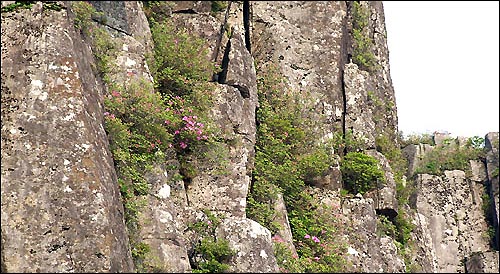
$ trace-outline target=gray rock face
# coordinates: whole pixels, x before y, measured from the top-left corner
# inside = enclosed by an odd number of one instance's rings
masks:
[[[404,155],[408,162],[408,170],[406,175],[407,177],[411,177],[415,172],[418,167],[422,161],[425,155],[431,151],[435,147],[428,144],[419,144],[417,145],[411,144],[407,146],[402,150],[403,154]]]
[[[95,81],[90,65],[94,59],[75,31],[66,11],[42,10],[41,1],[31,9],[2,14],[2,185],[2,271],[15,272],[129,272],[133,270],[127,235],[123,219],[123,212],[112,161],[102,123],[102,87]]]
[[[499,217],[499,176],[499,132],[490,132],[485,136],[486,160],[486,166],[487,168],[489,195],[492,200],[492,210],[494,214],[493,219],[493,225],[495,229],[496,241],[496,247],[500,248]]]
[[[326,118],[318,118],[324,124],[317,134],[319,138],[327,139],[335,132],[342,132],[343,107],[342,76],[343,66],[347,58],[346,47],[346,31],[345,27],[347,8],[344,2],[307,2],[291,1],[287,2],[255,1],[252,5],[253,22],[251,35],[252,47],[252,54],[260,67],[264,67],[271,63],[276,63],[288,82],[289,89],[296,94],[310,94],[314,101],[312,106],[317,112],[326,114]]]
[[[359,70],[357,64],[350,63],[345,65],[344,72],[344,78],[346,102],[346,112],[345,123],[346,127],[353,132],[355,138],[361,141],[365,144],[365,148],[375,149],[375,124],[371,110],[364,108],[358,106],[362,105],[367,105],[368,95],[368,91],[372,91],[374,89],[369,80],[370,77],[368,72]]]
[[[421,263],[425,271],[438,272],[462,272],[461,260],[474,252],[489,250],[488,239],[484,238],[482,233],[487,227],[482,209],[481,195],[483,191],[483,185],[467,180],[463,171],[455,170],[453,171],[445,171],[445,176],[441,177],[427,174],[421,174],[417,176],[417,185],[418,193],[416,199],[416,214],[414,218],[417,228],[415,232],[420,240],[418,244],[425,254],[421,254],[422,261],[428,263],[428,265]]]
[[[349,226],[353,228],[349,233],[349,245],[346,256],[349,261],[352,262],[354,271],[365,272],[405,272],[405,265],[403,260],[399,255],[393,239],[387,236],[377,236],[377,217],[373,200],[371,198],[365,199],[362,196],[351,199],[345,200],[342,206],[342,211],[344,216],[349,216],[350,221]]]
[[[392,170],[387,160],[384,155],[374,150],[369,150],[365,152],[371,156],[375,158],[379,161],[384,174],[386,180],[385,182],[381,182],[377,189],[365,194],[365,196],[373,199],[375,207],[380,213],[385,215],[393,219],[397,214],[398,207],[398,203],[396,195],[396,184]]]
[[[280,229],[277,233],[278,237],[279,236],[292,252],[292,254],[297,255],[295,247],[293,244],[293,235],[292,235],[289,221],[285,203],[283,197],[283,195],[279,192],[278,197],[274,203],[274,209],[276,213],[273,219],[273,222],[279,223]]]
[[[489,251],[487,252],[477,252],[466,258],[465,263],[465,269],[466,273],[498,273],[499,265],[499,251]]]
[[[278,269],[271,241],[271,235],[268,229],[254,221],[249,219],[236,217],[230,217],[223,220],[217,229],[218,238],[219,237],[229,240],[229,246],[237,251],[237,255],[233,256],[231,266],[229,272],[247,272],[250,270],[256,273],[276,273]]]
[[[253,65],[253,59],[245,47],[241,33],[235,30],[230,40],[230,44],[224,76],[219,81],[228,85],[217,85],[215,96],[216,106],[212,112],[214,119],[222,130],[225,140],[231,140],[232,145],[224,145],[229,152],[227,158],[229,163],[225,174],[215,174],[211,172],[203,172],[194,178],[187,189],[190,204],[199,209],[207,208],[228,213],[234,216],[245,217],[246,199],[250,182],[250,176],[253,165],[255,137],[256,132],[255,119],[255,111],[257,104],[257,89],[255,69]]]

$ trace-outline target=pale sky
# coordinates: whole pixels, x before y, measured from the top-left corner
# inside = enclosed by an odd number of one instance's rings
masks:
[[[395,91],[398,115],[398,128],[406,135],[414,133],[431,133],[437,130],[450,132],[453,136],[483,136],[489,132],[499,130],[499,2],[474,1],[468,2],[420,1],[389,2],[383,1],[387,33],[391,74]]]

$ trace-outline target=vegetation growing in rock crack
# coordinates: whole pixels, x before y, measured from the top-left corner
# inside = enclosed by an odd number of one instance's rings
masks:
[[[194,246],[189,255],[189,259],[194,273],[221,273],[226,272],[229,268],[228,261],[236,254],[234,250],[229,247],[229,243],[226,239],[221,239],[217,237],[216,229],[220,224],[223,217],[215,215],[215,214],[208,210],[204,210],[204,217],[203,219],[193,223],[188,226],[189,229],[196,232],[196,236],[194,240],[192,240]]]
[[[369,71],[374,71],[377,67],[377,62],[372,50],[373,44],[374,46],[373,40],[369,37],[368,32],[369,20],[370,12],[368,8],[363,5],[358,1],[353,1],[352,11],[353,21],[353,37],[354,41],[353,46],[354,46],[352,59],[353,63],[357,64],[361,69]]]
[[[470,160],[477,160],[485,157],[484,146],[484,138],[476,136],[467,139],[466,143],[460,146],[458,139],[453,139],[451,138],[444,140],[442,144],[438,145],[431,151],[425,155],[423,160],[417,168],[415,174],[424,174],[422,173],[437,175],[443,175],[445,170],[461,170],[465,171],[467,176],[472,176],[472,171],[470,165]]]
[[[343,269],[347,265],[341,253],[347,248],[341,239],[341,226],[336,223],[340,220],[321,212],[330,212],[315,201],[312,195],[308,193],[310,180],[315,177],[325,175],[329,168],[332,161],[331,147],[326,144],[319,144],[311,133],[314,126],[314,121],[307,118],[308,114],[304,114],[305,106],[310,103],[307,96],[299,96],[286,89],[283,80],[275,66],[270,66],[264,71],[258,71],[258,84],[259,106],[257,110],[257,134],[255,164],[252,187],[247,198],[247,216],[257,221],[271,230],[275,244],[275,253],[279,264],[283,271],[304,272],[335,272]],[[279,193],[283,194],[290,223],[294,244],[297,249],[296,255],[291,252],[277,233],[280,229],[274,219],[276,215],[273,207]]]
[[[149,245],[143,242],[139,234],[141,227],[139,216],[147,202],[147,196],[150,191],[150,185],[144,176],[158,163],[162,163],[173,157],[179,159],[182,170],[190,170],[182,175],[196,177],[196,167],[190,164],[192,160],[203,156],[193,155],[193,151],[203,151],[205,147],[215,143],[214,137],[214,128],[208,114],[212,96],[210,91],[214,88],[206,81],[216,68],[206,59],[206,46],[200,38],[194,37],[184,31],[173,29],[170,25],[151,22],[152,37],[155,44],[153,55],[149,57],[150,66],[153,70],[155,85],[140,77],[125,84],[118,84],[111,80],[116,67],[113,63],[116,58],[119,46],[106,31],[93,22],[91,18],[101,16],[88,2],[74,2],[71,9],[75,15],[75,28],[81,31],[82,35],[90,39],[93,52],[97,63],[96,72],[103,78],[108,90],[105,100],[105,128],[110,144],[125,212],[125,219],[129,233],[133,259],[138,271],[158,271],[151,258]],[[209,241],[200,247],[200,252],[213,252]],[[208,265],[209,270],[215,270]]]

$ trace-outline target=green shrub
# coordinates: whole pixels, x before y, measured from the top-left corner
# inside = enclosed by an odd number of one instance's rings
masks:
[[[222,216],[217,216],[208,210],[204,210],[206,218],[205,220],[199,221],[188,225],[188,229],[195,231],[201,239],[200,241],[196,242],[192,253],[189,258],[194,273],[219,273],[226,272],[229,268],[228,261],[237,253],[229,247],[229,242],[224,239],[218,239],[216,235],[216,229],[220,224]]]
[[[410,144],[418,145],[419,144],[424,144],[435,145],[433,137],[431,134],[411,134],[409,135],[401,138],[401,147],[405,147]],[[401,131],[401,135],[403,135],[402,133]]]
[[[368,27],[370,14],[369,10],[361,5],[358,1],[353,1],[353,32],[354,46],[352,59],[353,63],[357,64],[360,68],[369,71],[373,71],[377,66],[377,62],[372,50],[373,44],[374,44],[371,38],[368,36],[366,28]]]
[[[423,160],[417,168],[415,174],[420,174],[424,173],[436,175],[443,175],[445,170],[460,170],[465,171],[467,176],[471,176],[472,174],[470,164],[470,160],[477,160],[483,158],[485,154],[484,149],[484,142],[477,138],[469,138],[465,145],[459,146],[453,139],[434,148],[434,149],[425,155]]]
[[[307,185],[313,177],[325,175],[333,161],[332,149],[335,144],[333,140],[325,144],[318,144],[314,133],[314,128],[318,127],[315,120],[306,117],[313,116],[306,112],[311,102],[308,96],[299,97],[287,89],[284,79],[274,65],[270,65],[265,71],[258,71],[258,89],[259,107],[257,111],[257,132],[255,166],[253,173],[253,182],[247,198],[247,216],[270,229],[274,235],[280,228],[272,221],[276,213],[273,206],[279,191],[283,194],[294,242],[299,256],[294,258],[289,250],[281,243],[275,244],[275,251],[280,268],[284,271],[303,272],[335,272],[344,267],[345,263],[341,255],[345,248],[337,227],[337,221],[328,210],[324,210],[315,202],[313,196],[309,194]],[[340,140],[336,149],[345,147]],[[312,234],[319,242],[313,241]],[[306,240],[305,235],[311,236]],[[272,238],[279,241],[279,237]]]
[[[228,2],[229,1],[210,1],[211,3],[211,11],[214,12],[218,12],[223,11],[227,8]]]
[[[154,52],[153,60],[150,61],[151,69],[153,75],[160,92],[165,93],[169,92],[174,95],[183,96],[190,95],[197,84],[201,81],[209,81],[214,73],[218,72],[217,66],[209,59],[208,52],[208,47],[205,40],[190,34],[185,29],[177,29],[168,20],[162,23],[152,22],[150,27],[152,36],[154,43]]]
[[[341,165],[342,176],[345,186],[345,188],[354,194],[359,193],[363,194],[368,191],[376,188],[378,183],[385,184],[384,172],[379,168],[377,160],[371,156],[358,152],[350,152],[344,156]]]
[[[16,2],[5,6],[1,8],[1,12],[3,13],[6,12],[10,12],[15,11],[21,9],[31,9],[33,5],[36,1],[14,1]]]

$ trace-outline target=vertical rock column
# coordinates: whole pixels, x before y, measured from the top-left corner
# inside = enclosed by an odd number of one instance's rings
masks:
[[[133,270],[127,235],[123,219],[123,211],[106,136],[102,124],[102,87],[96,82],[90,65],[93,61],[92,55],[75,30],[65,8],[60,11],[44,10],[40,1],[31,8],[10,13],[2,13],[2,79],[2,164],[1,168],[2,238],[2,271],[15,272],[129,272]]]
[[[486,163],[488,179],[490,185],[489,187],[490,191],[489,195],[492,200],[492,204],[493,218],[493,225],[495,229],[495,233],[496,249],[500,248],[499,221],[499,167],[499,132],[489,132],[485,137],[485,146],[487,151],[486,158]]]

